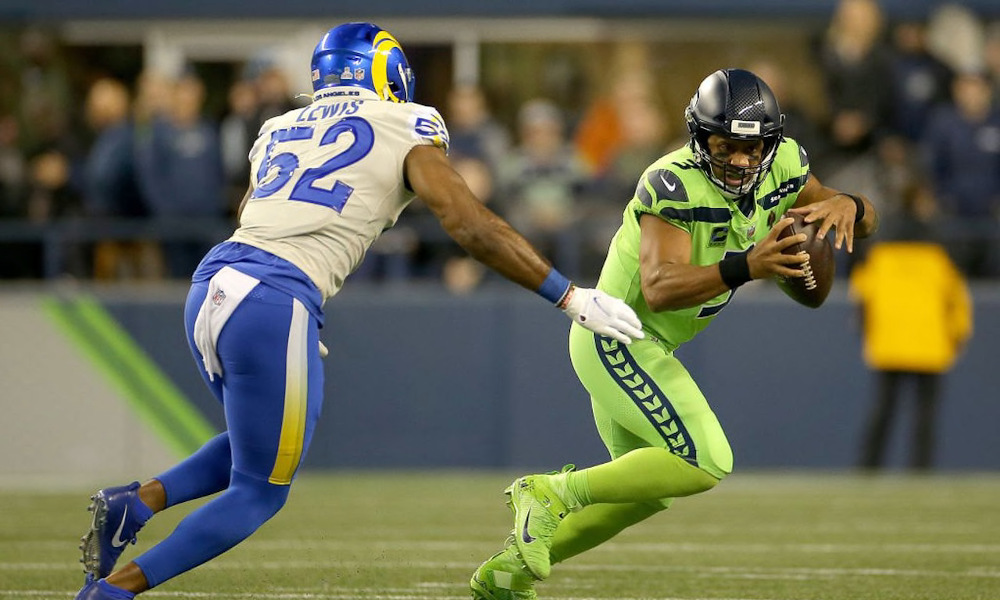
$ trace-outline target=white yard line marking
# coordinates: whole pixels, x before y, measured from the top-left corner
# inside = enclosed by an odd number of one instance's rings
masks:
[[[770,579],[799,579],[867,576],[886,577],[924,577],[1000,579],[1000,570],[989,566],[978,566],[956,571],[939,571],[880,568],[823,568],[675,565],[619,565],[597,564],[562,564],[557,567],[559,571],[582,572],[654,573],[660,572],[692,573],[716,577]],[[278,571],[339,568],[344,569],[371,569],[370,561],[291,560],[285,561],[241,561],[237,559],[220,559],[200,566],[199,569],[224,571],[247,570],[274,570]],[[408,561],[404,564],[400,563],[393,564],[396,569],[472,571],[477,564],[467,562]],[[79,567],[74,563],[30,563],[2,562],[0,566],[0,571],[30,571],[63,570]]]
[[[260,592],[233,594],[213,592],[185,592],[181,591],[161,592],[154,590],[144,593],[142,597],[187,598],[209,598],[216,600],[264,599],[269,600],[354,600],[361,598],[368,600],[425,600],[430,597],[442,600],[467,600],[469,594],[453,595],[415,595],[402,590],[398,593],[392,590],[387,593],[374,593],[364,588],[330,593],[294,592],[264,593]],[[0,597],[9,596],[62,599],[72,597],[73,593],[59,591],[39,590],[28,590],[8,591],[0,590]],[[810,600],[805,598],[755,598],[681,597],[665,596],[636,598],[622,597],[615,600]],[[565,597],[560,600],[607,600],[607,598]]]
[[[996,554],[1000,557],[1000,544],[918,543],[854,543],[850,544],[828,543],[765,543],[693,542],[609,542],[594,550],[590,554],[632,552],[636,553],[675,552],[714,552],[759,554],[780,552],[822,554],[874,552],[879,554],[894,553]],[[433,542],[406,540],[343,541],[337,540],[268,540],[264,541],[247,541],[241,547],[272,551],[289,550],[324,550],[328,551],[365,549],[384,550],[398,550],[402,552],[479,550],[485,546],[480,542]],[[34,542],[12,542],[13,546],[58,550],[66,549],[68,541],[52,541]]]

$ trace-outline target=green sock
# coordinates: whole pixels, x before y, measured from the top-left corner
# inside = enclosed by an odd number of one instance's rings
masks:
[[[554,492],[563,502],[570,511],[579,511],[585,505],[590,503],[590,494],[585,474],[574,471],[572,465],[567,465],[560,472],[549,474],[547,482]]]
[[[581,471],[572,471],[565,473],[566,488],[573,499],[577,500],[580,506],[585,506],[593,503],[586,470]]]
[[[609,462],[576,472],[568,473],[567,487],[575,493],[582,504],[613,503],[631,503],[686,496],[702,492],[712,488],[718,483],[717,479],[663,448],[648,447],[637,449]]]

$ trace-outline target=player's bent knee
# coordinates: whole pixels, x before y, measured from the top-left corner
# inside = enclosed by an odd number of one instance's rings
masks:
[[[701,492],[709,491],[715,487],[722,479],[714,475],[705,471],[701,471],[702,475],[700,478],[699,483],[702,487]]]
[[[678,494],[678,496],[688,496],[703,493],[712,489],[718,484],[721,478],[710,472],[702,468],[694,467],[688,473],[685,479],[683,492]]]
[[[653,511],[651,514],[655,514],[656,512],[660,512],[669,508],[674,502],[675,498],[663,498],[661,499],[652,501],[647,503]]]
[[[233,471],[231,489],[238,491],[249,513],[253,514],[260,523],[267,521],[277,513],[284,505],[287,500],[290,486],[273,484],[267,481]]]

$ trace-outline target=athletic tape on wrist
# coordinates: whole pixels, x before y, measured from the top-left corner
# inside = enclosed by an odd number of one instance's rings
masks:
[[[546,278],[537,290],[537,293],[555,305],[559,303],[570,289],[571,283],[569,279],[564,276],[554,268],[552,268]]]

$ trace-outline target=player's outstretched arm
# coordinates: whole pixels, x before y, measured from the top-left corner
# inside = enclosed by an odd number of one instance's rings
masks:
[[[404,172],[408,185],[436,216],[447,233],[474,258],[516,283],[541,295],[555,304],[572,319],[591,330],[626,343],[644,336],[640,323],[633,310],[620,300],[595,289],[577,288],[563,276],[522,236],[475,197],[462,178],[451,166],[444,152],[435,146],[415,146],[407,155],[404,165]]]
[[[490,210],[474,196],[461,177],[451,166],[444,152],[437,147],[421,145],[413,148],[407,156],[404,168],[408,185],[436,216],[447,233],[474,258],[524,287],[535,290],[541,285],[551,268],[549,262],[506,222]]]

